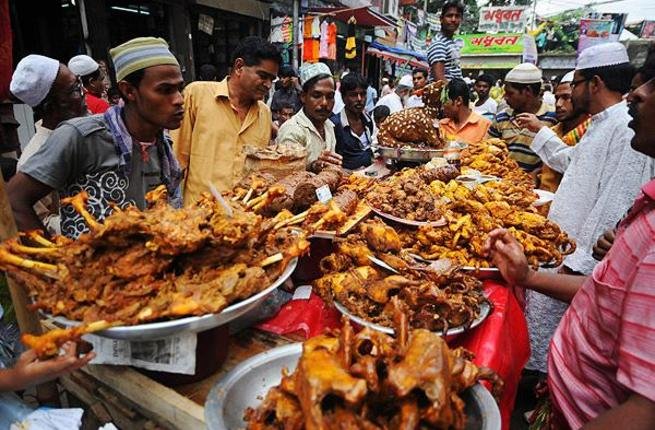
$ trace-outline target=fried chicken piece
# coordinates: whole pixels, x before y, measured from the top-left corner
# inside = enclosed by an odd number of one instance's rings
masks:
[[[394,229],[377,219],[361,224],[360,229],[362,235],[368,244],[373,250],[383,252],[399,252],[402,246],[398,235]]]

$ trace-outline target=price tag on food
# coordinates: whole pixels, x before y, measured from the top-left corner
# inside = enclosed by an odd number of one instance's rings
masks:
[[[298,287],[295,291],[293,295],[292,300],[306,300],[310,298],[312,290],[312,287],[309,285],[303,285]]]
[[[328,185],[324,185],[316,189],[316,195],[318,199],[321,203],[326,203],[330,200],[332,199],[332,195],[330,189]]]

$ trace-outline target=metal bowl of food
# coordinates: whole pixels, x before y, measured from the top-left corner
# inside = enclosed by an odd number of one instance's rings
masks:
[[[293,372],[302,352],[302,343],[297,343],[275,348],[257,355],[241,363],[226,375],[211,389],[205,404],[205,421],[209,430],[230,430],[245,429],[246,424],[243,419],[245,410],[250,407],[254,408],[259,405],[269,389],[280,383],[283,369]],[[461,397],[465,404],[465,412],[467,417],[466,430],[501,430],[501,420],[499,408],[489,391],[479,383],[461,393]]]
[[[235,303],[223,309],[220,313],[195,316],[129,326],[120,326],[93,333],[96,335],[116,339],[139,341],[165,338],[182,332],[189,333],[197,333],[223,325],[243,315],[257,306],[289,278],[297,266],[298,258],[294,258],[290,261],[282,274],[268,287],[246,299]],[[72,327],[82,324],[78,321],[74,321],[63,317],[55,317],[51,319],[57,324],[66,327]]]

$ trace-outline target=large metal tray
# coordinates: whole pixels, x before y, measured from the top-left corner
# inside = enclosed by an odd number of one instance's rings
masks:
[[[341,314],[346,316],[351,320],[361,326],[368,327],[381,332],[392,335],[395,333],[394,329],[389,327],[374,323],[353,314],[342,304],[336,300],[334,304],[336,308]],[[480,315],[469,325],[460,326],[449,328],[445,333],[442,331],[437,333],[447,336],[459,334],[472,329],[478,326],[488,317],[491,312],[491,305],[485,300],[480,306]]]
[[[384,147],[380,146],[378,149],[380,156],[386,159],[398,160],[399,161],[422,162],[427,162],[436,157],[443,157],[445,149],[435,149],[409,148],[400,148]]]
[[[270,388],[280,383],[282,369],[286,368],[290,372],[294,371],[302,351],[302,343],[296,343],[275,348],[257,355],[241,363],[214,385],[207,398],[205,405],[205,419],[208,430],[230,430],[245,429],[245,423],[242,418],[247,407],[257,407]],[[466,404],[465,409],[467,417],[466,430],[501,430],[501,420],[499,408],[489,391],[480,384],[477,384],[460,395]]]
[[[269,287],[250,297],[226,307],[221,313],[187,317],[171,320],[128,326],[120,326],[93,333],[96,335],[114,339],[132,340],[133,341],[158,339],[168,337],[182,332],[189,333],[196,333],[208,330],[225,324],[241,316],[257,306],[267,298],[272,292],[286,281],[294,271],[298,262],[298,258],[294,258],[288,264],[284,271]],[[57,324],[68,327],[77,326],[80,322],[61,317],[55,317],[51,319]]]

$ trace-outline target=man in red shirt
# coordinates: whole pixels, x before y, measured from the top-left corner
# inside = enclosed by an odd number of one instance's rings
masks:
[[[88,109],[91,114],[97,114],[104,113],[110,106],[108,102],[101,98],[106,90],[106,86],[104,81],[105,75],[97,62],[87,55],[78,55],[69,60],[68,67],[72,72],[81,78],[82,84],[85,90],[85,98]]]
[[[501,229],[490,232],[486,250],[509,284],[522,286],[571,303],[561,322],[550,345],[548,369],[548,386],[552,413],[550,423],[556,428],[612,429],[621,428],[634,430],[655,428],[655,275],[655,178],[643,186],[641,193],[617,230],[616,240],[603,260],[588,277],[535,271],[529,268],[521,247],[509,232]],[[647,81],[629,95],[630,112],[633,118],[629,125],[636,132],[630,144],[634,150],[655,158],[655,51],[648,58],[645,68]]]

